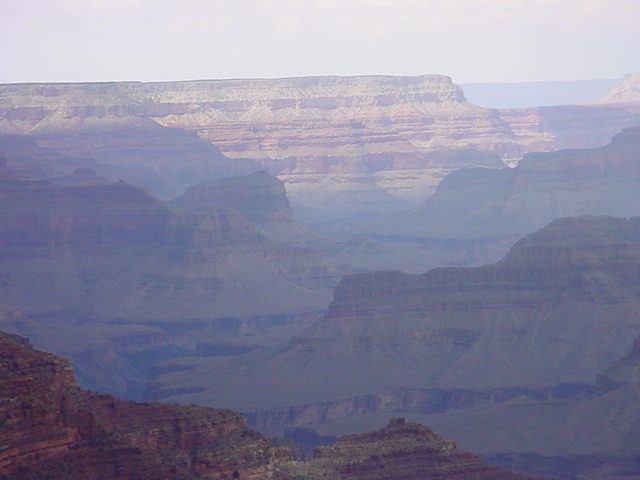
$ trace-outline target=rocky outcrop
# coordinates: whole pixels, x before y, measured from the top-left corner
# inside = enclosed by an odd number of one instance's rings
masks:
[[[285,467],[288,474],[308,479],[323,479],[365,480],[384,479],[405,480],[429,478],[465,480],[522,480],[530,478],[508,472],[486,464],[474,455],[458,450],[454,442],[445,440],[423,425],[408,422],[405,418],[395,418],[384,428],[372,432],[345,436],[333,445],[317,447],[314,452],[314,459],[308,462]]]
[[[0,339],[0,410],[2,441],[0,448],[0,474],[13,479],[33,479],[45,476],[60,479],[95,478],[108,479],[182,479],[201,478],[220,479],[231,478],[264,479],[270,475],[272,460],[287,453],[271,450],[265,438],[245,428],[242,416],[234,412],[197,407],[182,407],[150,403],[140,404],[122,401],[109,395],[97,395],[76,389],[69,362],[50,354],[34,351],[25,339],[1,333]]]

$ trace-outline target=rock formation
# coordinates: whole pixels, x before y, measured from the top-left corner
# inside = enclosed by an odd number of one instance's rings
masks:
[[[262,171],[244,176],[228,177],[192,186],[181,196],[172,200],[171,205],[199,214],[205,214],[213,210],[224,208],[230,208],[238,212],[244,219],[248,221],[270,240],[285,243],[317,243],[320,237],[311,230],[295,220],[291,210],[283,182],[266,172]]]
[[[436,195],[429,199],[412,219],[415,224],[422,217],[422,225],[413,228],[428,235],[455,238],[508,235],[523,235],[539,228],[557,218],[586,214],[600,215],[631,216],[640,214],[636,184],[640,177],[640,170],[637,160],[640,150],[640,127],[625,130],[614,137],[606,146],[594,149],[568,150],[546,153],[533,153],[526,155],[514,169],[469,169],[457,171],[442,182]]]
[[[0,410],[2,441],[0,447],[0,475],[22,480],[46,477],[60,479],[96,478],[105,479],[189,479],[196,478],[223,479],[230,478],[267,479],[273,467],[269,464],[280,454],[268,447],[266,439],[246,429],[242,416],[234,412],[197,407],[183,407],[150,403],[140,404],[123,401],[109,395],[96,395],[76,388],[69,363],[59,357],[33,350],[25,339],[0,333]]]
[[[395,418],[384,428],[369,433],[349,435],[342,438],[334,444],[315,448],[314,459],[308,462],[288,465],[282,469],[295,478],[315,479],[368,480],[382,479],[405,480],[430,478],[457,480],[523,480],[529,478],[501,470],[485,463],[473,455],[458,450],[454,442],[445,440],[423,425],[408,422],[405,418]]]

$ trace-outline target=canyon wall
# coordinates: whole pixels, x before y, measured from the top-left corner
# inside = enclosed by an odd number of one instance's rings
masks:
[[[284,180],[293,201],[309,219],[320,219],[315,209],[330,210],[336,216],[347,204],[353,212],[366,212],[402,209],[429,196],[443,176],[456,169],[475,166],[500,167],[503,161],[517,161],[525,152],[600,146],[619,130],[640,122],[640,113],[627,106],[575,106],[504,110],[481,108],[467,101],[462,90],[443,75],[425,75],[413,77],[368,76],[354,77],[314,77],[275,79],[217,80],[155,83],[128,82],[93,84],[30,84],[0,85],[0,132],[38,135],[46,146],[78,156],[92,156],[106,163],[146,166],[157,172],[173,192],[181,193],[193,178],[189,173],[198,170],[209,179],[215,172],[209,167],[214,159],[221,168],[221,159],[196,155],[204,146],[182,141],[186,130],[215,145],[228,157],[251,160]],[[157,148],[131,149],[132,134],[148,139]],[[156,137],[161,126],[172,128],[167,141]],[[254,168],[243,159],[242,168]]]

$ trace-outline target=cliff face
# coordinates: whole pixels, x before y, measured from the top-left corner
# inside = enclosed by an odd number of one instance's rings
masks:
[[[460,134],[459,126],[471,133],[464,141],[470,147],[487,144],[489,135],[509,135],[508,129],[487,110],[465,102],[463,91],[444,76],[433,75],[414,77],[314,77],[267,80],[219,80],[153,83],[3,85],[0,94],[3,111],[2,129],[8,133],[52,132],[77,127],[86,128],[102,123],[139,122],[141,116],[157,120],[162,125],[196,130],[204,138],[215,141],[223,151],[237,156],[261,159],[272,158],[278,174],[297,170],[320,173],[339,172],[345,157],[366,153],[366,144],[381,144],[376,153],[390,151],[385,146],[390,140],[409,146],[408,139],[429,142],[435,135]],[[295,158],[326,156],[328,148],[336,159],[333,168],[322,162],[298,163]],[[474,123],[476,132],[471,132],[464,124]],[[403,124],[402,133],[393,127],[395,122]]]
[[[61,358],[33,350],[25,339],[0,333],[0,401],[2,444],[0,448],[0,474],[19,479],[35,479],[47,475],[60,479],[94,478],[109,479],[186,479],[200,477],[215,479],[233,478],[266,479],[271,469],[269,464],[278,453],[269,448],[265,439],[245,428],[242,416],[231,411],[192,407],[181,407],[149,403],[139,404],[122,401],[107,395],[96,395],[76,389],[70,365]]]
[[[73,376],[70,365],[63,360],[50,354],[29,354],[29,345],[25,339],[1,334],[0,339],[0,408],[3,414],[1,428],[3,443],[0,452],[0,474],[7,474],[20,465],[27,464],[40,458],[44,460],[62,456],[81,436],[82,425],[70,389],[73,384]],[[60,413],[65,411],[66,419]]]

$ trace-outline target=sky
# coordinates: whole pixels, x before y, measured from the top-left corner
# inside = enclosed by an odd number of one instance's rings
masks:
[[[0,0],[0,82],[91,81],[141,80],[146,81],[228,78],[382,74],[393,75],[446,74],[456,82],[509,82],[621,78],[625,74],[640,71],[640,0]]]

